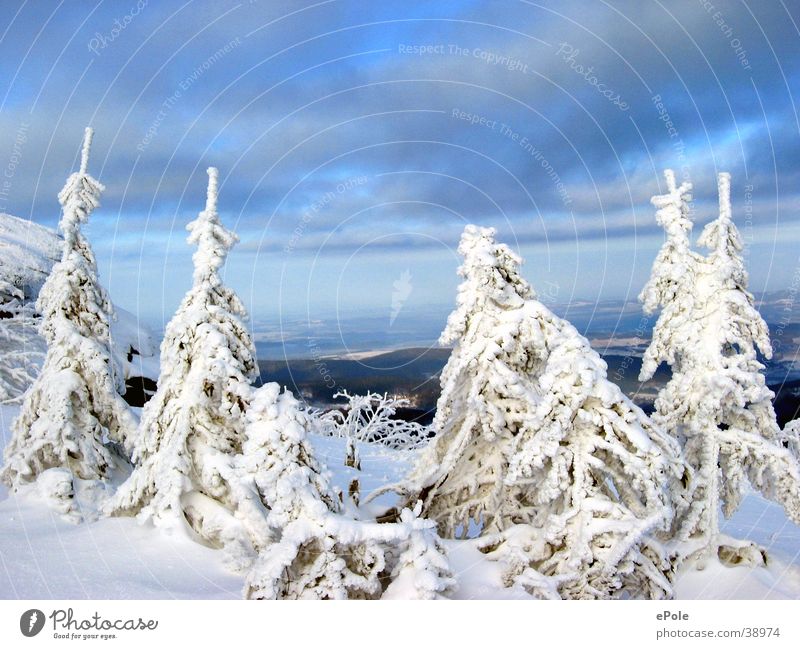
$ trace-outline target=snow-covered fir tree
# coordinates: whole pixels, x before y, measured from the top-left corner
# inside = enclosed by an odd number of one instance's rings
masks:
[[[661,307],[662,313],[654,328],[651,343],[644,354],[641,373],[642,381],[651,378],[661,361],[674,364],[679,348],[673,333],[680,329],[688,330],[694,325],[691,315],[694,309],[695,299],[694,288],[699,267],[702,263],[702,256],[692,250],[690,238],[692,223],[690,216],[690,207],[692,184],[685,182],[678,186],[672,169],[664,172],[668,191],[666,195],[653,196],[652,203],[657,207],[656,220],[665,230],[666,238],[653,266],[651,276],[640,295],[646,313],[651,314]]]
[[[419,517],[419,509],[402,511],[400,522],[378,523],[342,502],[342,494],[332,488],[327,474],[315,460],[307,435],[313,427],[312,417],[288,391],[282,392],[277,384],[269,383],[256,390],[247,412],[247,423],[243,451],[237,460],[237,477],[233,492],[238,504],[235,516],[243,521],[252,537],[260,535],[268,541],[260,545],[258,557],[246,579],[245,598],[256,599],[373,599],[383,596],[426,599],[447,597],[455,585],[446,552],[435,530],[435,523]]]
[[[405,508],[401,513],[398,525],[404,528],[406,539],[401,547],[401,553],[391,574],[391,581],[382,599],[442,599],[450,596],[456,585],[443,543],[436,530],[436,522],[420,517],[422,504],[419,500],[414,509]]]
[[[54,267],[39,293],[37,309],[41,316],[40,332],[47,344],[47,351],[40,374],[25,394],[19,415],[12,425],[13,435],[6,449],[2,480],[13,487],[32,481],[45,471],[57,468],[67,470],[80,479],[106,479],[113,464],[113,455],[105,444],[110,441],[128,445],[136,423],[120,393],[124,388],[121,372],[111,351],[110,322],[113,317],[112,306],[105,291],[98,282],[96,263],[91,247],[79,229],[98,205],[103,187],[87,170],[93,132],[87,127],[82,150],[80,171],[71,174],[59,195],[62,213],[59,226],[64,238],[62,258]]]
[[[424,451],[408,485],[403,486],[411,502],[420,497],[425,515],[437,521],[442,535],[492,536],[494,551],[519,533],[520,524],[537,540],[525,546],[525,565],[546,577],[554,577],[561,597],[609,597],[626,593],[646,597],[664,597],[670,590],[659,545],[648,537],[666,525],[672,516],[666,486],[676,475],[677,446],[648,420],[647,416],[606,379],[606,365],[577,331],[538,302],[531,287],[519,274],[520,259],[507,246],[496,243],[494,230],[467,226],[458,249],[464,258],[456,307],[439,342],[456,344],[441,377],[442,391],[434,424],[437,436]]]
[[[680,247],[681,255],[660,255],[654,266],[653,278],[643,294],[647,312],[661,305],[662,309],[640,378],[649,379],[661,361],[672,366],[672,378],[657,396],[654,420],[681,442],[689,472],[685,487],[677,493],[676,535],[684,544],[680,551],[683,555],[698,549],[713,551],[719,536],[718,509],[730,516],[738,507],[749,483],[763,495],[782,504],[790,518],[800,523],[800,469],[795,458],[782,442],[771,401],[773,395],[767,386],[757,351],[769,359],[771,351],[768,329],[747,290],[748,277],[743,264],[741,239],[731,217],[730,175],[719,173],[719,216],[704,229],[698,242],[711,251],[706,259],[686,249],[683,234],[676,235],[679,211],[685,215],[687,197],[675,188],[674,176],[667,172],[669,194],[652,199],[659,209],[658,218],[668,231],[666,247]],[[673,286],[661,284],[663,276],[676,278]]]
[[[257,390],[247,413],[246,439],[240,467],[244,488],[250,487],[250,494],[256,494],[268,512],[266,521],[274,541],[262,549],[246,581],[245,596],[251,599],[334,599],[377,598],[383,592],[379,576],[385,567],[385,550],[374,532],[377,525],[370,526],[347,518],[341,512],[340,502],[314,458],[306,437],[310,424],[299,403],[290,392],[281,392],[278,384],[270,383]],[[259,509],[250,496],[241,497],[239,517],[259,525]],[[388,534],[392,526],[383,526]]]
[[[187,522],[205,540],[222,545],[229,544],[223,519],[235,506],[230,483],[233,459],[242,449],[247,404],[251,394],[250,384],[258,376],[254,345],[244,322],[246,311],[236,294],[222,282],[220,270],[238,237],[222,225],[217,211],[218,170],[209,167],[206,207],[188,227],[190,243],[195,244],[193,284],[167,327],[161,347],[161,368],[156,395],[144,406],[138,435],[133,448],[134,471],[108,504],[107,512],[119,515],[138,515],[142,520],[151,519],[158,525],[183,527]]]

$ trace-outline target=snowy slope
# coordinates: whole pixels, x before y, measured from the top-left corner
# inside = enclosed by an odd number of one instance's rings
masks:
[[[244,577],[224,569],[220,552],[179,537],[171,537],[149,525],[141,526],[129,518],[108,519],[77,525],[66,522],[49,510],[33,488],[18,494],[10,494],[0,485],[0,598],[124,599],[133,598],[177,598],[184,599],[240,598]],[[747,497],[740,511],[723,528],[726,533],[759,542],[770,550],[771,563],[767,568],[725,567],[714,562],[703,571],[690,571],[677,581],[677,595],[683,599],[748,598],[800,598],[800,529],[787,520],[779,507],[753,495]],[[395,451],[379,445],[360,444],[362,472],[344,466],[344,439],[310,437],[320,460],[332,471],[334,483],[345,491],[352,477],[359,476],[363,494],[402,477],[413,462],[414,451]],[[488,560],[468,541],[446,542],[458,584],[456,599],[526,598],[526,593],[503,588],[500,566]],[[0,407],[0,443],[5,444],[16,407]]]
[[[35,377],[44,358],[45,344],[37,333],[38,321],[33,304],[52,266],[60,256],[61,238],[53,231],[34,223],[0,212],[0,402],[18,399]]]
[[[24,291],[26,300],[35,299],[53,264],[61,257],[62,238],[52,230],[32,222],[4,213],[0,213],[0,279],[10,283],[15,287]],[[4,298],[0,294],[0,302]]]
[[[125,379],[139,376],[157,380],[159,372],[159,348],[149,328],[142,324],[135,315],[115,305],[114,309],[116,320],[111,324],[111,329],[114,346],[113,350],[122,367]],[[135,352],[130,360],[128,358],[130,350],[135,350]]]
[[[21,292],[24,308],[15,308],[15,318],[0,318],[0,354],[20,356],[20,362],[0,364],[0,400],[8,397],[17,398],[24,390],[19,380],[13,380],[3,372],[11,372],[9,368],[33,364],[26,373],[29,378],[37,373],[45,352],[45,344],[36,331],[38,318],[34,318],[34,302],[54,263],[61,258],[62,238],[52,229],[0,212],[0,304],[7,303],[17,291]],[[116,320],[111,326],[115,345],[114,352],[123,369],[125,378],[141,376],[155,380],[158,375],[158,347],[147,327],[141,325],[135,315],[115,306]],[[128,360],[130,349],[138,351]]]

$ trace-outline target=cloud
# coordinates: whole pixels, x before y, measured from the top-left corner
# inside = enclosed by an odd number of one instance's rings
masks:
[[[496,225],[515,244],[533,248],[578,241],[595,251],[658,236],[648,198],[658,191],[665,166],[687,171],[695,183],[699,223],[713,214],[715,173],[723,169],[734,172],[735,199],[743,200],[743,186],[754,187],[753,227],[767,233],[798,218],[798,115],[790,88],[797,86],[800,49],[784,5],[717,2],[713,13],[698,3],[477,3],[254,2],[231,6],[203,0],[177,7],[148,2],[134,17],[131,5],[59,6],[46,16],[28,6],[7,13],[6,36],[0,44],[0,165],[11,159],[23,124],[26,133],[2,209],[53,226],[58,216],[56,193],[75,164],[82,127],[89,122],[97,129],[92,169],[108,187],[90,230],[97,253],[105,265],[140,262],[141,285],[164,274],[157,260],[172,250],[178,263],[189,264],[183,227],[202,208],[206,166],[221,168],[221,210],[243,241],[234,253],[248,260],[269,252],[269,269],[278,266],[290,246],[293,265],[302,258],[349,255],[355,250],[426,250],[431,256],[454,246],[464,222]],[[146,303],[141,288],[126,287],[120,301]],[[636,267],[607,280],[626,291]],[[368,181],[341,193],[337,187],[362,176]],[[417,287],[426,276],[412,270]],[[560,271],[573,273],[566,256]],[[767,280],[779,288],[781,274]],[[441,301],[451,299],[442,283]]]

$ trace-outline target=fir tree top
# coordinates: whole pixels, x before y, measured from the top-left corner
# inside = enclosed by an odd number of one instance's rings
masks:
[[[464,279],[458,290],[456,310],[449,316],[447,325],[440,338],[440,344],[445,345],[460,339],[466,331],[473,316],[481,313],[487,306],[500,309],[519,308],[525,300],[535,298],[535,292],[518,271],[523,260],[506,245],[497,243],[495,239],[496,232],[495,228],[484,228],[474,225],[467,225],[460,240],[458,251],[464,260],[457,273]]]
[[[79,224],[86,222],[92,211],[99,206],[100,195],[106,188],[88,173],[88,164],[93,136],[93,128],[87,127],[84,134],[81,156],[81,165],[79,170],[70,175],[64,187],[57,197],[63,209],[59,227],[65,238],[64,247],[64,256],[68,255],[70,251],[85,247],[80,243]]]
[[[205,209],[199,213],[198,217],[187,225],[187,229],[190,233],[187,241],[191,244],[197,244],[197,251],[193,254],[194,270],[194,284],[210,283],[213,287],[219,285],[221,281],[218,275],[219,270],[223,265],[229,251],[238,241],[237,235],[223,226],[220,220],[217,209],[218,189],[218,169],[210,166],[207,170],[208,176],[207,197]]]

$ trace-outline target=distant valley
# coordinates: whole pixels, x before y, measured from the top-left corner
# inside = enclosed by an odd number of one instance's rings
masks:
[[[435,347],[414,347],[394,351],[308,358],[259,361],[261,382],[274,381],[290,389],[310,405],[325,408],[337,404],[333,395],[342,390],[352,393],[365,393],[369,391],[401,396],[409,400],[409,410],[397,413],[404,418],[427,423],[431,421],[439,394],[439,375],[449,356],[450,349]],[[601,353],[608,366],[608,376],[636,403],[650,413],[653,408],[653,402],[658,391],[670,378],[669,368],[662,366],[651,381],[642,383],[638,379],[644,345],[634,346],[625,354],[618,345],[605,344],[609,353]],[[766,361],[768,382],[776,396],[775,405],[780,425],[800,414],[800,376],[786,359],[778,353],[776,361]],[[779,338],[776,347],[783,349]]]

